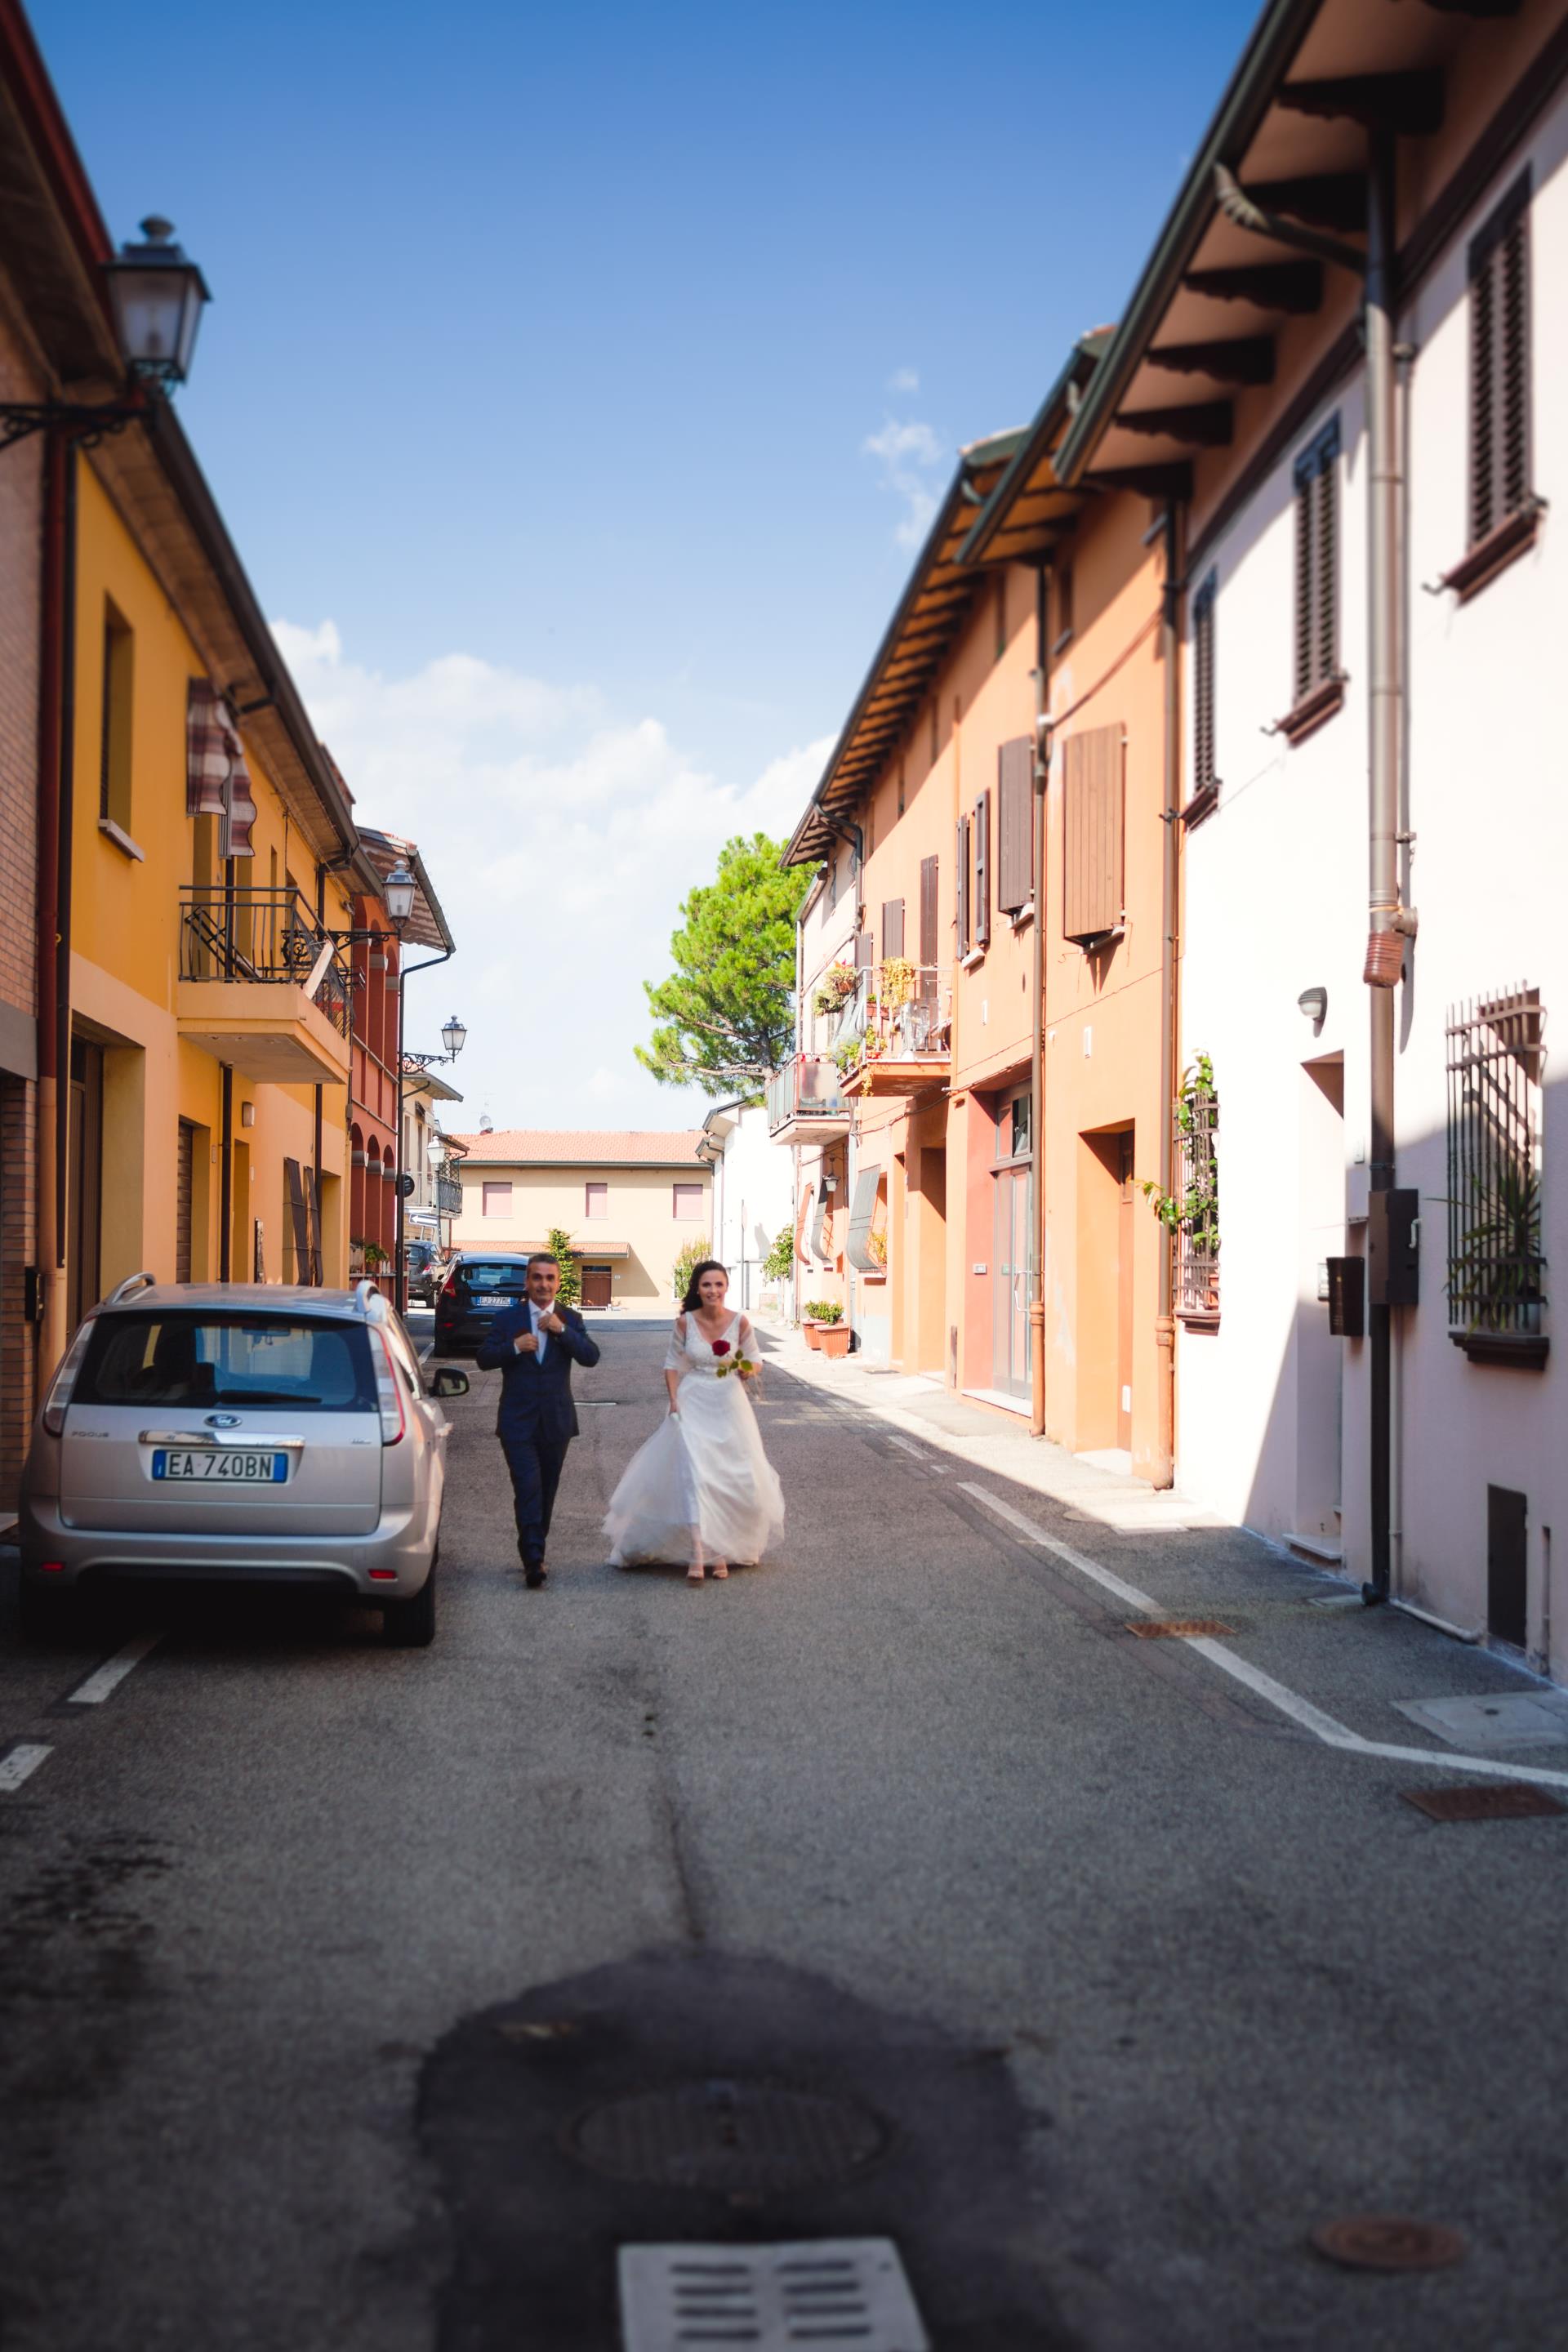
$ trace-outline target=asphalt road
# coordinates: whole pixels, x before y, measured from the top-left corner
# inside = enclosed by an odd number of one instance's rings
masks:
[[[615,2352],[614,2251],[623,2242],[895,2236],[939,2352],[1200,2352],[1310,2346],[1523,2352],[1568,2342],[1562,1968],[1568,1817],[1436,1825],[1400,1794],[1455,1775],[1329,1746],[1180,1643],[1133,1639],[1116,1592],[999,1517],[958,1468],[773,1370],[762,1415],[792,1512],[777,1560],[717,1586],[605,1566],[598,1522],[618,1471],[660,1415],[662,1328],[605,1317],[541,1593],[522,1590],[493,1423],[495,1375],[453,1408],[439,1633],[429,1653],[384,1651],[374,1615],[230,1600],[89,1623],[59,1649],[19,1650],[10,1571],[0,1585],[0,1769],[18,1741],[50,1752],[0,1803],[0,2344],[29,2352]],[[1321,1581],[1229,1533],[1119,1537],[990,1474],[981,1486],[1106,1573],[1236,1625],[1238,1652],[1380,1732],[1422,1743],[1387,1702],[1490,1671],[1409,1622],[1321,1609]],[[710,2105],[763,2084],[840,2102],[802,2176],[680,2179],[669,2139],[621,2131],[616,2101],[672,2088]],[[1321,2223],[1364,2211],[1411,2215],[1462,2232],[1463,2260],[1421,2275],[1352,2273],[1310,2249]],[[136,1629],[163,1633],[98,1706],[68,1697]]]

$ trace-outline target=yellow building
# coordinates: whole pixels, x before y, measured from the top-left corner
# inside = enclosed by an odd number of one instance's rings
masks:
[[[515,1252],[546,1248],[552,1230],[568,1233],[583,1276],[584,1306],[655,1307],[670,1300],[675,1260],[693,1240],[708,1247],[711,1226],[710,1169],[697,1157],[701,1129],[674,1131],[484,1131],[451,1139],[465,1153],[458,1169],[463,1204],[453,1223],[452,1244],[458,1252]]]
[[[374,885],[363,867],[349,796],[314,735],[184,436],[166,406],[128,433],[70,457],[75,466],[75,591],[68,618],[74,751],[62,834],[68,844],[69,1071],[60,1244],[65,1278],[50,1303],[57,1348],[86,1307],[129,1273],[145,1268],[161,1279],[344,1281],[347,1259],[343,1192],[351,990],[333,931],[350,928],[352,892]]]

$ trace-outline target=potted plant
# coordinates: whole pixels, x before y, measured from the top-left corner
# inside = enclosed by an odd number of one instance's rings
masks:
[[[841,1310],[828,1301],[805,1301],[802,1328],[808,1348],[815,1351],[820,1348],[823,1327],[837,1314],[841,1314]]]
[[[813,992],[811,1003],[813,1013],[820,1018],[838,1013],[855,991],[858,976],[854,965],[839,960],[829,966]]]
[[[818,1323],[816,1341],[819,1349],[826,1357],[836,1358],[847,1356],[849,1351],[851,1329],[843,1320],[843,1307],[836,1302],[820,1302],[816,1309]]]

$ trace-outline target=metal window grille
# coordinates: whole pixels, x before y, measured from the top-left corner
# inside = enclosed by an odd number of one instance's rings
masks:
[[[1529,211],[1531,176],[1527,170],[1515,183],[1471,243],[1468,256],[1470,330],[1470,465],[1469,544],[1474,548],[1531,502],[1531,354]]]
[[[1522,987],[1450,1008],[1447,1022],[1447,1279],[1450,1328],[1462,1332],[1527,1336],[1540,1333],[1545,1299],[1542,1226],[1542,1103],[1543,1016],[1538,988]]]
[[[1298,705],[1337,677],[1338,564],[1337,463],[1342,444],[1337,415],[1299,457],[1294,470],[1296,510],[1293,698]]]
[[[1218,1098],[1211,1087],[1194,1085],[1185,1088],[1176,1106],[1176,1160],[1175,1284],[1177,1314],[1189,1318],[1208,1318],[1219,1310]]]
[[[1217,573],[1211,571],[1194,595],[1193,608],[1194,797],[1218,789],[1215,769],[1215,611],[1217,589]]]

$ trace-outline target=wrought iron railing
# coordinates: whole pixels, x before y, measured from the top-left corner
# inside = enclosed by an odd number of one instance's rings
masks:
[[[460,1214],[463,1204],[463,1191],[459,1180],[443,1175],[436,1178],[436,1206],[440,1213],[452,1215]]]
[[[1219,1307],[1218,1101],[1211,1085],[1186,1086],[1177,1105],[1175,1143],[1175,1276],[1176,1313],[1188,1320],[1216,1317]]]
[[[1537,988],[1520,988],[1450,1008],[1447,1022],[1447,1286],[1450,1328],[1458,1334],[1489,1334],[1521,1339],[1541,1333],[1545,1297],[1542,1223],[1541,1162],[1543,1015]]]
[[[847,1115],[840,1076],[833,1061],[825,1056],[797,1054],[767,1081],[766,1096],[767,1118],[771,1131],[795,1118],[826,1118]]]
[[[351,976],[331,934],[317,922],[301,893],[290,887],[192,886],[182,891],[181,978],[192,981],[239,981],[262,984],[306,985],[325,956],[314,991],[314,1002],[342,1035],[349,1035]]]
[[[942,985],[940,967],[905,966],[898,982],[887,981],[879,966],[864,970],[840,1019],[838,1052],[842,1066],[886,1055],[895,1059],[945,1058],[950,1052],[952,989]]]

